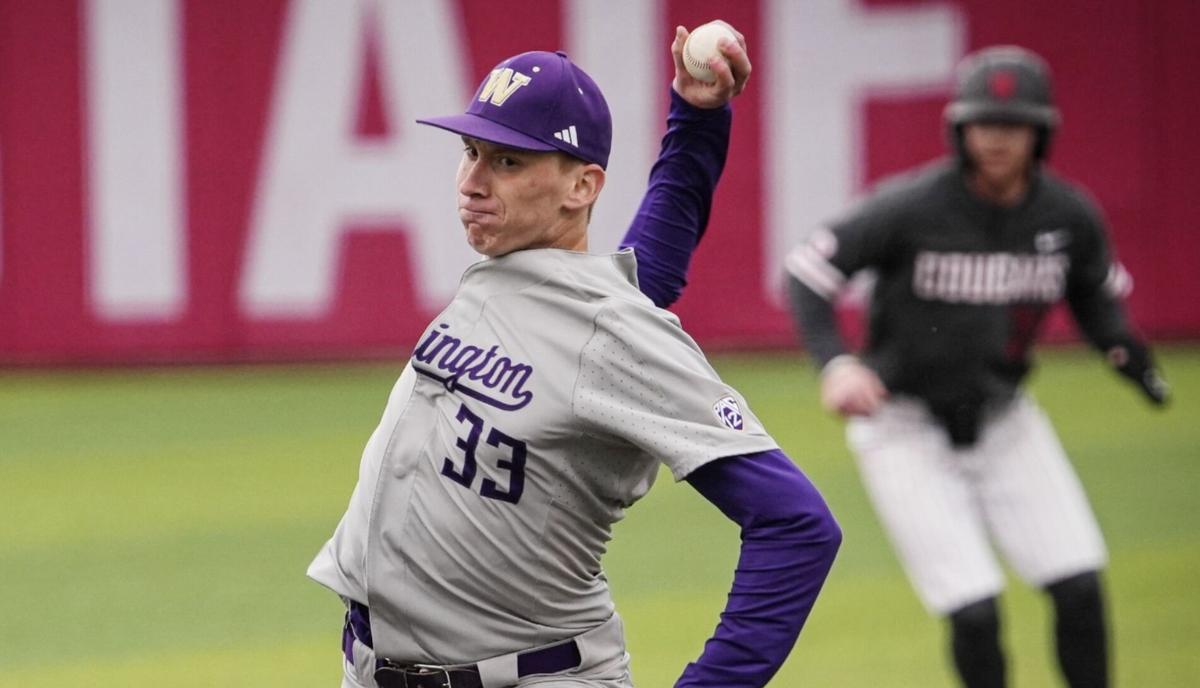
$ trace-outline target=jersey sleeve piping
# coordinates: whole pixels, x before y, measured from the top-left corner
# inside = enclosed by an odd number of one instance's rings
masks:
[[[583,427],[590,427],[590,422],[581,416],[578,409],[578,400],[579,388],[584,366],[584,356],[591,346],[599,330],[598,320],[612,307],[608,302],[599,307],[591,320],[592,330],[583,346],[579,350],[575,367],[575,378],[572,383],[571,402],[571,411],[574,418]],[[581,434],[590,434],[585,429]]]
[[[1117,299],[1125,299],[1132,293],[1134,284],[1132,276],[1121,263],[1115,262],[1111,264],[1102,287],[1106,294],[1112,298]]]
[[[791,275],[827,300],[833,300],[844,287],[847,281],[847,276],[820,254],[812,242],[805,242],[793,249],[785,258],[785,268]]]

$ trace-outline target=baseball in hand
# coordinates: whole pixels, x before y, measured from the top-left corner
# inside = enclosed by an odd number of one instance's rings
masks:
[[[736,42],[736,36],[726,25],[718,21],[713,21],[697,27],[689,33],[683,48],[683,60],[685,68],[692,77],[700,81],[711,83],[716,82],[716,76],[708,65],[710,58],[715,57],[725,59],[718,49],[718,40],[723,37]]]

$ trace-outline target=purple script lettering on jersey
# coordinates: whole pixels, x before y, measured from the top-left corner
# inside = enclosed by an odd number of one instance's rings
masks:
[[[532,366],[514,361],[505,355],[498,355],[499,345],[493,345],[486,351],[480,347],[464,343],[461,339],[448,334],[449,325],[442,323],[423,340],[413,353],[414,370],[443,384],[448,391],[462,394],[503,410],[518,410],[529,404],[533,398],[533,392],[524,388],[533,372]],[[479,385],[465,384],[469,381]]]

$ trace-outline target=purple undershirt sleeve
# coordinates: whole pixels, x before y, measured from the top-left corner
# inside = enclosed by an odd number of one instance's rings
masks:
[[[707,226],[713,195],[725,163],[732,120],[732,109],[728,106],[709,110],[693,107],[671,88],[671,103],[660,154],[650,173],[647,192],[621,244],[621,248],[633,247],[637,259],[639,287],[658,307],[667,307],[678,299],[684,288],[690,259]]]
[[[841,542],[840,529],[818,491],[783,452],[777,449],[766,452],[723,458],[700,467],[685,480],[741,527],[741,552],[728,601],[717,628],[698,659],[686,667],[675,688],[719,687],[724,688],[761,688],[772,678],[789,654],[827,576]]]

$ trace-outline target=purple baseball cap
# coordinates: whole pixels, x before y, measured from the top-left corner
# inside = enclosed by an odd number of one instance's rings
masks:
[[[596,83],[562,52],[531,51],[501,61],[480,84],[465,114],[418,119],[418,123],[434,126],[466,136],[517,149],[539,151],[560,151],[606,169],[611,147],[612,125],[610,112],[604,97]]]

